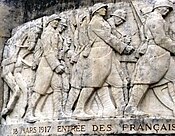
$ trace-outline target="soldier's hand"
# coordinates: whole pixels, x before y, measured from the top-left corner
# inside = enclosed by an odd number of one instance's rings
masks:
[[[127,45],[129,46],[125,46],[127,47],[125,48],[123,53],[127,55],[132,54],[135,50],[133,46]]]
[[[35,44],[36,43],[32,42],[28,45],[28,49],[27,47],[28,51],[29,51],[33,50],[35,46]]]
[[[78,61],[79,55],[76,54],[72,56],[71,59],[71,63],[76,63]]]
[[[82,53],[83,57],[87,58],[89,56],[91,49],[90,47],[86,48]]]
[[[64,71],[64,66],[62,65],[60,65],[56,67],[55,72],[58,74],[62,74]]]
[[[83,57],[87,58],[89,54],[87,51],[85,51],[82,53]]]
[[[126,35],[126,37],[125,35],[122,39],[123,42],[129,45],[131,42],[131,37]]]
[[[33,63],[32,66],[32,70],[36,70],[38,65],[35,63]]]

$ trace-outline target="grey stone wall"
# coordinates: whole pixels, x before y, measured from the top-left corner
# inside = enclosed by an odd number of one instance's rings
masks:
[[[10,29],[11,27],[9,22],[8,22],[10,19],[9,14],[10,16],[10,8],[7,6],[1,3],[0,6],[0,63],[2,60],[2,55],[4,44],[6,40],[6,39],[10,37]],[[3,102],[3,82],[0,78],[0,110],[1,110]],[[0,72],[1,74],[1,70],[0,68]]]

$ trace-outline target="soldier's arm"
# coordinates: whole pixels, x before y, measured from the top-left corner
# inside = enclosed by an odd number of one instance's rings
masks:
[[[46,59],[49,65],[53,71],[60,65],[60,63],[57,56],[58,55],[57,48],[55,51],[54,47],[51,46],[54,46],[52,40],[53,38],[52,37],[53,33],[44,33],[41,39],[42,44],[43,48],[43,55]]]
[[[45,55],[45,57],[48,63],[52,70],[55,70],[57,66],[58,68],[59,64],[60,66],[61,64],[57,57],[55,52],[50,52],[50,54]]]
[[[122,42],[121,41],[121,40],[117,38],[117,37],[110,33],[110,31],[107,31],[109,32],[99,29],[95,29],[93,30],[95,34],[99,37],[110,46],[115,50],[121,54],[127,46],[128,45]]]
[[[175,42],[174,42],[166,35],[165,26],[166,24],[164,22],[161,21],[157,22],[158,23],[154,22],[155,23],[157,24],[154,24],[149,27],[148,26],[148,31],[149,29],[150,33],[154,39],[155,43],[161,47],[165,49],[173,54],[175,54]],[[152,26],[154,27],[151,27]]]
[[[173,41],[168,37],[164,37],[159,45],[160,46],[165,49],[167,50],[174,55],[175,55],[175,42]]]

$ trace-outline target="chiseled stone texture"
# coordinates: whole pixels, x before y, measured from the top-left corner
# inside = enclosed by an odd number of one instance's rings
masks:
[[[52,15],[50,14],[61,12],[65,10],[76,8],[83,6],[85,7],[88,6],[92,5],[99,2],[104,2],[106,3],[111,2],[115,2],[128,1],[126,0],[60,0],[62,1],[56,0],[43,0],[42,2],[39,0],[34,1],[28,0],[21,1],[19,0],[1,0],[0,3],[0,60],[1,62],[3,47],[4,49],[4,44],[6,40],[10,37],[10,33],[12,30],[12,29],[25,22],[34,19],[38,18],[45,15]],[[0,109],[2,108],[3,94],[2,80],[0,78]],[[0,70],[1,72],[1,68]]]
[[[42,16],[47,15],[51,15],[52,13],[59,12],[76,7],[77,8],[81,6],[87,6],[92,5],[99,2],[106,2],[104,3],[111,2],[120,2],[121,0],[73,0],[67,0],[69,1],[64,0],[60,1],[54,0],[43,0],[42,2],[39,0],[34,1],[28,0],[21,1],[19,0],[2,0],[0,3],[0,62],[2,61],[1,59],[5,41],[10,37],[12,29],[25,22]],[[0,110],[1,110],[3,102],[3,82],[1,78],[0,80]],[[0,68],[0,72],[1,74],[1,70]]]
[[[2,54],[4,46],[4,44],[7,38],[11,37],[10,36],[9,24],[8,23],[9,19],[7,18],[10,13],[9,10],[10,8],[7,6],[1,3],[0,4],[0,27],[1,25],[0,30],[0,61],[2,61]],[[0,110],[1,110],[3,102],[3,83],[1,79],[0,80]],[[0,68],[0,72],[1,74],[1,70]]]
[[[98,3],[103,1],[92,1],[85,3],[81,1],[74,1],[60,2],[61,5],[56,5],[58,1],[44,2],[42,6],[37,8],[38,4],[37,1],[23,3],[18,1],[3,1],[7,4],[1,3],[1,21],[2,31],[0,35],[1,52],[3,59],[1,64],[3,72],[0,71],[5,84],[0,81],[1,89],[1,96],[0,107],[3,104],[0,135],[4,136],[9,135],[67,135],[107,135],[130,134],[134,135],[141,134],[168,134],[170,135],[175,133],[175,94],[174,90],[175,86],[174,80],[175,76],[174,68],[175,62],[175,29],[174,6],[172,1],[164,0],[159,1],[147,0],[137,1],[106,1],[110,4]],[[10,31],[14,26],[18,26],[11,33]],[[38,19],[25,23],[24,22],[34,19]],[[66,8],[60,9],[63,4]]]
[[[41,135],[39,136],[50,135],[54,136],[61,135],[73,135],[71,136],[78,135],[128,135],[126,134],[135,135],[142,135],[140,134],[149,135],[153,135],[162,134],[173,135],[175,132],[175,123],[174,119],[159,118],[153,117],[151,118],[140,118],[130,119],[126,118],[120,119],[114,118],[116,119],[96,119],[88,121],[79,121],[71,119],[55,121],[54,122],[50,121],[37,123],[33,124],[19,124],[3,125],[1,128],[1,136],[8,136],[6,135],[14,136],[23,135],[34,136]]]

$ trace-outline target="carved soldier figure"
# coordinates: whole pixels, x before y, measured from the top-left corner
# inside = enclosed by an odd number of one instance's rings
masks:
[[[12,112],[21,94],[23,94],[23,99],[25,100],[21,106],[20,112],[20,116],[23,117],[25,113],[25,108],[26,110],[28,96],[30,92],[29,91],[31,88],[33,84],[34,75],[34,71],[32,70],[34,58],[33,51],[36,45],[38,40],[41,33],[41,28],[39,27],[34,27],[29,29],[24,36],[21,37],[16,44],[16,49],[14,54],[12,55],[13,59],[9,58],[3,60],[2,65],[4,67],[2,75],[4,80],[10,88],[12,91],[10,98],[6,106],[7,107],[3,109],[1,114],[4,116],[11,113]],[[11,69],[9,69],[14,63],[14,68],[9,71]],[[28,73],[24,75],[28,78],[23,77],[24,72]],[[12,62],[15,58],[16,60],[13,64]],[[6,91],[5,94],[7,93]]]
[[[127,76],[124,73],[121,67],[121,65],[117,57],[117,56],[114,57],[116,58],[112,65],[115,65],[112,67],[116,67],[115,71],[119,72],[117,73],[115,77],[112,84],[109,85],[111,85],[111,89],[112,95],[114,99],[114,104],[116,108],[116,116],[123,116],[124,108],[126,104],[124,98],[124,90],[122,90],[127,88],[127,79],[126,81]],[[130,39],[127,37],[122,35],[117,29],[118,26],[122,24],[126,21],[126,16],[127,14],[125,10],[123,9],[118,9],[110,15],[111,17],[107,20],[111,27],[112,34],[116,36],[121,42],[125,42],[126,44],[130,44]],[[126,52],[125,52],[126,54],[128,53]],[[118,74],[118,78],[117,76]]]
[[[156,86],[157,83],[160,87],[160,85],[169,82],[168,80],[170,80],[172,76],[173,78],[173,73],[170,68],[171,61],[171,57],[170,54],[175,54],[175,42],[171,40],[167,34],[168,30],[167,29],[167,24],[164,19],[168,13],[173,10],[172,3],[171,3],[167,0],[161,0],[159,1],[157,0],[154,6],[153,12],[149,14],[143,26],[143,36],[142,34],[143,39],[142,40],[144,44],[140,50],[143,55],[138,61],[136,65],[135,72],[132,83],[133,83],[133,87],[131,90],[131,94],[129,102],[125,110],[125,114],[144,115],[145,113],[141,111],[138,110],[138,106],[141,101],[149,88],[153,85]]]
[[[71,61],[74,65],[73,66],[71,80],[71,90],[70,90],[66,106],[66,112],[67,116],[71,116],[72,112],[72,109],[76,101],[81,90],[81,81],[83,70],[83,65],[85,62],[87,57],[86,52],[87,49],[90,44],[93,44],[89,40],[87,32],[87,28],[89,23],[89,16],[86,14],[88,13],[83,13],[80,18],[80,24],[78,25],[76,30],[75,33],[74,43],[76,47],[75,50],[75,51],[71,59]]]
[[[62,46],[62,40],[60,36],[60,34],[64,29],[65,27],[60,23],[61,19],[58,15],[54,14],[55,15],[50,16],[46,24],[46,27],[42,34],[41,38],[41,42],[43,46],[43,54],[40,61],[36,74],[36,78],[34,86],[33,93],[31,97],[31,100],[29,104],[29,112],[28,110],[26,121],[30,123],[30,122],[34,122],[38,119],[34,116],[34,112],[40,98],[43,95],[49,94],[53,92],[53,108],[54,106],[53,118],[58,119],[62,114],[62,80],[60,74],[64,73],[64,67],[58,58],[58,53]],[[59,34],[57,31],[58,28]]]
[[[86,113],[85,109],[87,105],[86,104],[90,101],[91,97],[96,91],[98,89],[102,87],[107,85],[107,83],[112,84],[115,76],[117,73],[113,70],[113,66],[112,64],[115,58],[114,57],[114,50],[120,53],[123,53],[125,49],[129,52],[132,52],[133,48],[134,47],[129,47],[125,44],[121,42],[118,38],[111,34],[111,28],[110,26],[104,18],[106,14],[107,9],[107,5],[100,3],[97,4],[95,4],[92,10],[92,19],[89,24],[88,29],[88,33],[91,41],[93,41],[85,64],[84,65],[82,80],[82,89],[74,112],[73,113],[73,117],[74,117],[81,120],[86,119],[91,119],[92,115]],[[121,83],[122,85],[122,80]]]
[[[62,109],[64,112],[66,102],[67,100],[68,94],[70,87],[70,80],[72,64],[70,63],[71,59],[72,53],[73,52],[71,48],[72,41],[70,37],[71,37],[68,29],[66,28],[68,27],[67,24],[67,18],[66,20],[64,16],[62,16],[59,25],[58,29],[60,36],[59,35],[60,41],[59,45],[60,44],[58,52],[58,58],[61,63],[64,67],[64,72],[61,74],[59,74],[61,78],[62,82]]]
[[[118,31],[117,32],[116,27],[125,22],[126,21],[126,17],[127,13],[124,9],[119,9],[117,10],[111,14],[110,15],[111,17],[107,20],[110,25],[112,29],[112,33],[118,37],[121,38],[122,34]]]
[[[65,71],[64,72],[62,75],[62,80],[63,84],[62,82],[63,86],[62,88],[63,92],[62,93],[63,97],[63,101],[62,103],[63,107],[63,111],[65,110],[65,106],[67,101],[68,95],[70,88],[71,71],[72,69],[71,59],[73,52],[73,51],[70,46],[71,46],[72,42],[71,38],[67,37],[64,39],[62,53],[63,51],[62,55],[63,55],[61,60],[62,60],[61,62],[63,63],[65,67]]]
[[[127,12],[123,9],[119,9],[117,10],[110,15],[111,17],[107,20],[110,25],[112,30],[112,34],[113,34],[121,40],[127,44],[130,44],[131,40],[131,37],[129,35],[123,34],[117,30],[117,26],[118,27],[125,22],[126,22],[126,20]]]

